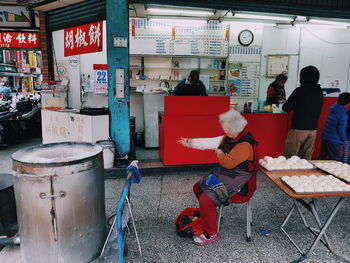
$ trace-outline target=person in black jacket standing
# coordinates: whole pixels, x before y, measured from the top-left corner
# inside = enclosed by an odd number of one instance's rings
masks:
[[[189,75],[187,79],[182,80],[174,89],[173,93],[171,94],[174,96],[208,96],[206,92],[206,88],[203,83],[203,82],[199,80],[199,72],[196,70],[192,70]]]
[[[320,86],[318,83],[320,74],[317,68],[313,66],[309,66],[303,68],[300,72],[300,87],[297,87],[292,93],[286,102],[282,107],[283,111],[288,112],[293,111],[291,130],[288,133],[285,145],[285,156],[288,158],[294,155],[296,155],[302,158],[310,160],[313,153],[317,131],[317,125],[323,104],[323,94]]]

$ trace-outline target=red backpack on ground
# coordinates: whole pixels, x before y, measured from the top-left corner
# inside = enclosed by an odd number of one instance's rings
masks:
[[[202,234],[203,232],[200,216],[200,212],[199,208],[185,208],[180,214],[177,218],[175,222],[176,230],[178,234],[182,237],[196,237]],[[198,217],[194,220],[193,221],[193,217]]]

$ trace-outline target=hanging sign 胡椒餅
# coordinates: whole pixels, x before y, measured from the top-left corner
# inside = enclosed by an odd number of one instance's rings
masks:
[[[64,29],[64,57],[75,55],[102,51],[102,37],[103,31],[102,22],[95,22],[97,23],[92,23],[70,28]]]

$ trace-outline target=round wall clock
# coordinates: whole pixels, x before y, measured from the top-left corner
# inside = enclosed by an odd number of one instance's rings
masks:
[[[252,43],[254,39],[254,35],[253,35],[252,31],[245,29],[243,30],[239,33],[238,38],[239,43],[243,46],[248,46]]]

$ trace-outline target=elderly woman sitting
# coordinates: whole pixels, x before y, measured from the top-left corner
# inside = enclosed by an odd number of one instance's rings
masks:
[[[219,115],[220,123],[226,135],[212,138],[200,138],[196,139],[180,138],[179,143],[186,147],[200,149],[215,149],[219,163],[218,167],[213,170],[211,174],[203,178],[192,187],[199,202],[200,210],[200,214],[202,222],[203,234],[194,238],[193,242],[197,245],[205,245],[218,240],[216,217],[216,206],[222,204],[226,205],[230,204],[232,196],[240,192],[244,191],[244,187],[253,174],[257,172],[258,168],[257,143],[249,132],[245,129],[247,122],[245,118],[236,110],[231,110]]]

